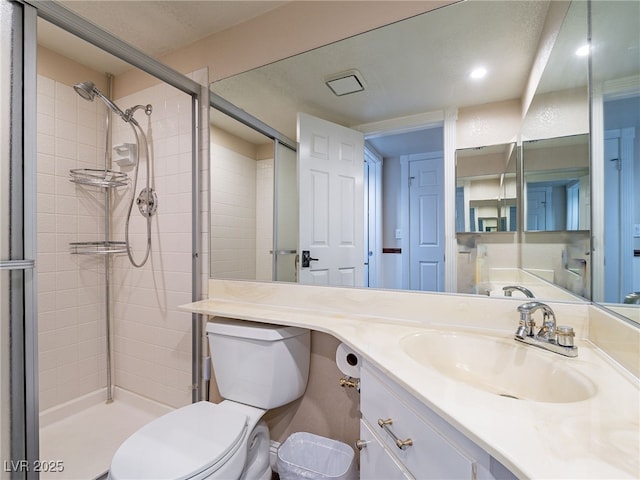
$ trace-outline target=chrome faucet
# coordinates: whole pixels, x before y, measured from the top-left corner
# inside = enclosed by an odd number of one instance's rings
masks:
[[[513,291],[519,291],[523,293],[526,297],[530,298],[534,298],[534,294],[528,289],[522,286],[512,285],[511,285],[503,287],[504,296],[511,297]]]
[[[533,301],[520,305],[517,309],[520,314],[520,320],[518,328],[515,335],[515,340],[560,354],[571,357],[576,357],[578,353],[573,341],[574,334],[573,328],[564,326],[557,326],[554,312],[549,306],[541,302]],[[540,309],[543,313],[543,324],[537,333],[535,333],[536,322],[531,315]]]

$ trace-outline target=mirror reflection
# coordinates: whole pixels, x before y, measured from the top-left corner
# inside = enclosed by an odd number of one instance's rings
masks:
[[[525,227],[527,231],[544,231],[589,230],[590,224],[589,136],[585,134],[556,138],[523,142],[522,151],[524,174],[524,187],[523,191],[525,211]]]
[[[456,150],[456,232],[480,232],[517,231],[517,202],[516,167],[517,150],[515,143]]]
[[[640,38],[637,33],[640,29],[640,2],[592,2],[592,136],[592,162],[594,174],[592,195],[594,248],[593,253],[593,300],[604,303],[607,307],[640,323],[640,305],[636,304],[640,290],[640,212],[638,193],[640,189],[640,63]]]
[[[516,272],[519,279],[530,275],[553,288],[540,290],[536,297],[553,299],[558,290],[571,300],[591,297],[591,275],[595,274],[594,299],[604,301],[604,272],[604,255],[597,246],[604,244],[602,200],[589,187],[589,182],[599,186],[599,173],[583,169],[583,164],[552,175],[534,162],[535,150],[551,137],[577,138],[590,133],[587,57],[578,57],[573,53],[587,42],[587,2],[467,2],[463,2],[308,52],[213,84],[211,90],[290,138],[296,138],[296,114],[301,111],[364,132],[366,142],[389,133],[399,134],[437,126],[447,138],[447,120],[453,111],[455,134],[454,146],[443,141],[445,171],[458,150],[461,156],[480,146],[507,145],[522,138],[531,161],[530,183],[535,187],[562,189],[565,200],[550,211],[553,226],[537,217],[538,226],[528,225],[524,178],[516,179],[516,195],[510,185],[512,172],[450,172],[451,185],[445,184],[445,201],[456,215],[445,221],[458,233],[456,249],[447,258],[456,257],[453,279],[446,290],[486,294],[487,289],[479,287],[487,271]],[[615,52],[638,49],[636,2],[593,3],[593,41],[601,46],[594,53],[594,74],[609,91],[619,78],[638,77],[637,58],[625,60]],[[398,202],[396,207],[386,208],[396,217],[378,218],[384,229],[368,260],[383,273],[368,285],[394,288],[383,279],[395,275],[394,285],[407,289],[403,242],[409,233]],[[364,77],[365,91],[336,97],[324,83],[325,76],[355,69]],[[471,199],[472,177],[505,173],[494,199]],[[488,59],[490,82],[469,84],[468,74],[479,57]],[[380,172],[386,170],[387,159],[382,155],[379,163]],[[469,195],[464,195],[464,177],[469,177]],[[220,278],[226,276],[212,268],[211,275]],[[608,241],[614,255],[619,247]],[[597,240],[591,251],[591,235]],[[384,185],[390,178],[378,177]],[[632,85],[638,95],[637,80]],[[594,219],[589,224],[589,208]],[[421,59],[409,63],[406,58]]]

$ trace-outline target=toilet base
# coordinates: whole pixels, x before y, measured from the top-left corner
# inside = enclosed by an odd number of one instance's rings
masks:
[[[245,463],[245,467],[239,480],[255,480],[253,479],[267,480],[271,480],[271,470],[269,458],[270,437],[268,427],[264,421],[260,421],[250,434],[247,444],[247,458]]]

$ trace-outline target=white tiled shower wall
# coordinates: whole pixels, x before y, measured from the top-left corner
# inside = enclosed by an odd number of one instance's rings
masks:
[[[102,240],[104,236],[104,195],[102,191],[77,185],[69,181],[69,171],[73,168],[104,168],[105,110],[101,104],[83,101],[70,87],[39,74],[38,79],[37,145],[38,149],[37,184],[38,258],[37,256],[40,406],[41,411],[101,388],[106,385],[104,306],[104,264],[101,256],[70,255],[69,242]]]
[[[211,165],[216,173],[211,180],[211,203],[212,207],[211,232],[212,271],[221,278],[238,279],[254,279],[256,274],[256,160],[219,145],[211,143]]]
[[[178,310],[177,306],[191,302],[192,272],[192,194],[192,100],[190,96],[170,86],[161,84],[116,100],[123,109],[139,104],[153,106],[153,113],[149,117],[141,110],[136,112],[135,117],[147,135],[151,147],[152,187],[157,192],[157,213],[152,217],[151,252],[148,262],[141,268],[133,267],[126,256],[118,257],[114,263],[114,320],[115,380],[118,386],[169,405],[177,407],[190,403],[192,394],[191,315]],[[146,221],[134,203],[130,218],[130,238],[132,242],[134,260],[139,263],[144,257],[146,238]],[[127,195],[114,199],[112,227],[114,238],[124,238],[126,218],[131,197]],[[114,125],[113,144],[128,142],[135,143],[135,137],[129,125],[119,122]],[[141,151],[136,196],[146,185],[146,159]],[[122,169],[134,177],[133,167]]]
[[[273,186],[274,158],[257,160],[246,155],[212,142],[211,147],[211,162],[216,174],[212,177],[211,200],[213,212],[211,221],[212,225],[211,243],[212,261],[211,269],[216,278],[268,281],[272,280],[273,219]]]
[[[40,75],[38,79],[38,250],[40,410],[45,410],[106,386],[105,295],[103,256],[69,255],[69,242],[104,240],[104,195],[103,191],[76,185],[68,181],[70,168],[104,168],[105,108],[101,102],[85,102],[68,86]],[[147,118],[141,110],[135,114],[151,141],[155,180],[152,185],[158,194],[158,211],[152,222],[152,253],[146,265],[139,269],[132,267],[126,256],[112,257],[113,384],[171,406],[180,406],[191,402],[191,315],[177,310],[177,306],[191,301],[191,192],[192,146],[191,97],[166,85],[159,85],[115,101],[124,109],[138,103],[154,105],[153,115]],[[112,192],[111,240],[124,240],[124,222],[132,192],[131,186]],[[144,220],[134,205],[131,223],[134,260],[141,261],[146,234]],[[135,142],[130,127],[113,116],[113,143]],[[208,188],[208,167],[204,165],[201,172],[201,192],[204,199]],[[140,165],[137,194],[146,182],[144,157]],[[200,83],[208,83],[204,70],[189,76]],[[207,202],[202,201],[203,220],[208,218]],[[208,255],[205,243],[201,261],[206,265]],[[203,222],[203,239],[209,226]]]

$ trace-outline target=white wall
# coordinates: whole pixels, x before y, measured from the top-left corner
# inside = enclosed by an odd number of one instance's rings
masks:
[[[191,314],[177,310],[179,305],[191,302],[192,240],[192,152],[191,97],[165,84],[159,84],[123,98],[117,98],[116,103],[124,109],[137,104],[153,104],[153,113],[149,118],[140,110],[134,116],[145,131],[152,147],[153,185],[158,197],[158,209],[152,220],[152,248],[149,260],[142,268],[133,268],[126,255],[115,258],[113,272],[114,320],[114,380],[116,385],[168,405],[177,407],[190,403],[192,394]],[[143,258],[146,239],[146,220],[135,205],[131,214],[130,231],[134,259],[139,263]],[[124,239],[125,219],[133,189],[131,185],[127,190],[119,193],[113,202],[112,229],[114,239]],[[136,141],[130,126],[116,118],[113,131],[113,144]],[[136,196],[146,184],[145,159],[141,158]],[[197,81],[206,82],[206,72],[189,75]],[[133,177],[133,167],[124,169]]]

